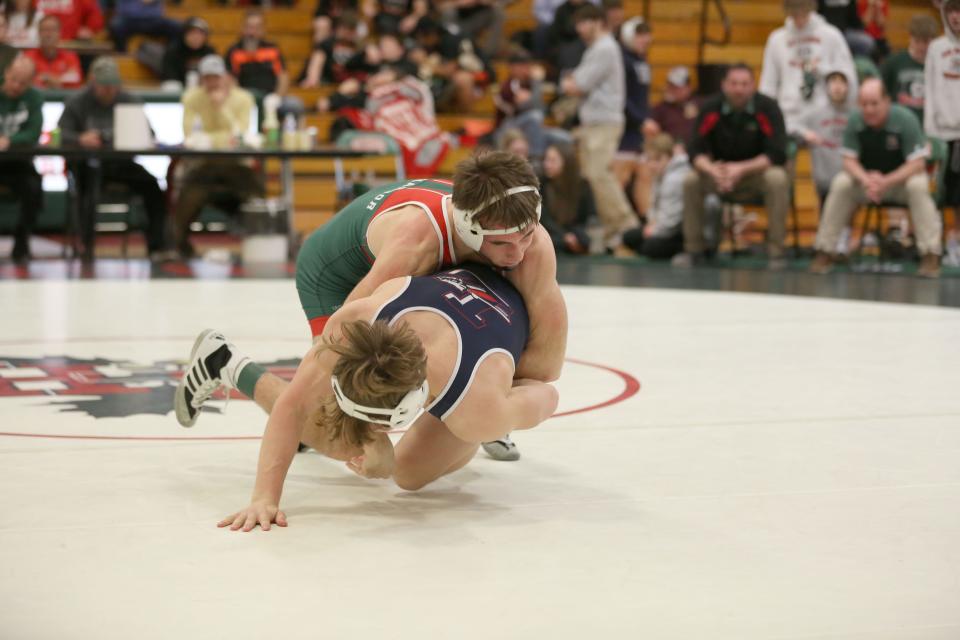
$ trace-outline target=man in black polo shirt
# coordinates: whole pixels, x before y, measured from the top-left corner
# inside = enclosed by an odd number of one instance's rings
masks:
[[[841,231],[848,223],[854,211],[862,204],[888,202],[905,205],[909,208],[921,257],[918,275],[926,277],[938,277],[941,251],[941,222],[929,190],[929,183],[925,170],[928,147],[919,123],[914,114],[901,105],[892,105],[881,79],[869,78],[861,85],[859,97],[860,108],[851,115],[845,130],[842,150],[844,170],[834,178],[827,197],[815,244],[818,252],[810,268],[811,272],[823,274],[831,271],[833,260],[830,252],[835,248]]]
[[[752,68],[739,63],[728,69],[722,84],[722,94],[710,99],[704,104],[696,123],[689,149],[694,168],[684,180],[684,213],[683,218],[684,252],[674,258],[673,266],[688,267],[702,259],[704,248],[704,198],[711,193],[719,193],[721,198],[734,202],[750,201],[762,196],[768,215],[768,238],[769,266],[772,270],[785,268],[784,243],[789,196],[789,178],[784,166],[786,159],[786,136],[783,115],[775,101],[757,92]]]

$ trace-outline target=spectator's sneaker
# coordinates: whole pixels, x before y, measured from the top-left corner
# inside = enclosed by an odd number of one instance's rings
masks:
[[[190,364],[185,370],[175,393],[174,406],[178,422],[184,427],[192,427],[198,418],[202,405],[222,386],[229,390],[236,387],[236,373],[251,360],[237,353],[235,347],[227,341],[223,335],[209,328],[200,334],[193,345]]]
[[[841,232],[837,243],[836,252],[839,255],[847,255],[850,251],[851,227],[846,225]]]
[[[508,434],[502,438],[489,442],[483,443],[483,447],[487,454],[492,458],[499,461],[515,461],[520,459],[520,453],[516,445],[512,441]]]
[[[701,255],[685,252],[674,255],[671,261],[671,266],[675,268],[684,269],[689,269],[697,265],[702,263],[703,259]]]
[[[921,257],[920,265],[917,272],[917,276],[928,278],[938,278],[940,275],[940,256],[933,254],[926,254]]]
[[[830,273],[833,269],[833,258],[827,253],[822,251],[818,251],[809,267],[809,272],[818,275],[824,275]]]
[[[960,267],[960,241],[954,236],[948,237],[948,240],[945,249],[945,253],[942,262],[943,265],[954,267]]]
[[[782,271],[786,270],[788,266],[788,262],[785,256],[771,256],[768,260],[768,270],[773,271]]]

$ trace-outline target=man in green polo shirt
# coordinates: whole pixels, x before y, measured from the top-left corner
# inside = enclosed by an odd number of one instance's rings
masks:
[[[833,258],[830,252],[835,249],[840,234],[857,208],[862,204],[887,202],[908,206],[913,221],[921,262],[918,275],[931,278],[939,275],[942,248],[940,219],[930,193],[925,167],[928,147],[916,116],[904,107],[893,105],[881,79],[869,78],[860,86],[859,109],[852,114],[844,133],[842,154],[844,170],[834,178],[826,201],[815,244],[818,252],[811,266],[811,272],[824,274],[832,269]]]
[[[22,54],[14,59],[0,77],[0,186],[6,187],[20,202],[20,214],[15,230],[15,239],[11,257],[15,262],[22,263],[30,259],[29,238],[35,219],[42,205],[42,183],[31,159],[5,159],[3,152],[12,147],[35,145],[40,137],[42,125],[42,98],[38,91],[31,87],[35,70],[33,62]]]

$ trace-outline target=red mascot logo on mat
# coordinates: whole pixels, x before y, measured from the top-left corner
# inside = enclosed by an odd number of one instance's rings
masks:
[[[174,391],[183,373],[183,363],[171,360],[146,364],[99,358],[85,359],[62,356],[51,356],[39,358],[11,358],[0,356],[0,399],[10,397],[49,397],[49,404],[60,407],[61,411],[85,413],[95,418],[122,417],[147,414],[164,415],[172,411]],[[285,359],[264,365],[280,377],[291,379],[299,363],[298,359]]]

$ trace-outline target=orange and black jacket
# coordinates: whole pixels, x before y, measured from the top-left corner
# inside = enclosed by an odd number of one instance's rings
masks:
[[[242,41],[238,41],[227,52],[225,57],[228,70],[234,76],[241,87],[254,90],[263,94],[268,94],[274,92],[277,86],[278,78],[285,69],[285,63],[279,48],[273,43],[261,40],[255,50],[249,51],[244,48]]]

